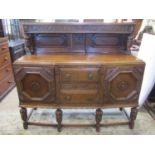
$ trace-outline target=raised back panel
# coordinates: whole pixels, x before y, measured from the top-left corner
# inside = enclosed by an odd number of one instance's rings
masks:
[[[85,41],[85,35],[83,34],[63,34],[57,33],[59,34],[39,34],[35,35],[34,40],[34,42],[36,54],[40,54],[40,55],[44,54],[48,54],[65,53],[71,53],[71,52],[75,53],[79,52],[77,53],[85,52],[85,45],[84,47]]]
[[[87,34],[86,41],[86,47],[87,53],[100,53],[104,54],[117,53],[121,53],[122,51],[122,53],[127,50],[127,35],[121,34],[106,34],[98,33],[96,34]]]
[[[28,45],[32,53],[33,54],[37,54],[70,53],[98,53],[105,54],[110,53],[108,54],[115,53],[126,53],[130,51],[130,47],[132,42],[132,33],[134,29],[134,24],[132,23],[113,23],[109,24],[101,23],[91,23],[87,22],[85,23],[31,23],[27,24],[25,23],[23,24],[23,28],[25,32],[27,41],[28,41]]]

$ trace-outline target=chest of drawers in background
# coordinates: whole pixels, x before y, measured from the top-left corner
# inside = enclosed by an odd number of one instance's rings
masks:
[[[7,38],[0,38],[0,100],[14,87],[15,83],[14,84],[14,79],[12,70],[12,66],[11,62],[10,55],[9,51]]]

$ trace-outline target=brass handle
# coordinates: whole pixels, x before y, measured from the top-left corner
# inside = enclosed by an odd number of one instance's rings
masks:
[[[1,47],[1,50],[5,50],[7,48],[5,47]]]
[[[91,73],[88,74],[88,79],[91,80],[93,79],[93,74]]]
[[[70,101],[71,100],[71,96],[68,95],[64,97],[66,99],[64,100]]]
[[[93,101],[93,98],[89,97],[88,96],[87,101]]]
[[[7,61],[8,59],[8,57],[4,57],[4,60]]]
[[[6,72],[9,72],[9,69],[7,67]]]
[[[71,77],[71,75],[69,74],[65,74],[64,78],[67,80],[69,80]]]

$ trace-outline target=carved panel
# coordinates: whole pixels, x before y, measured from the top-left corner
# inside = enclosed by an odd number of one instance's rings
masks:
[[[130,102],[134,101],[136,104],[140,91],[140,86],[141,86],[143,71],[142,73],[139,69],[135,69],[137,68],[141,68],[141,66],[137,66],[136,68],[133,66],[132,67],[122,66],[114,67],[114,66],[112,67],[108,67],[106,70],[105,85],[106,93],[103,95],[105,95],[104,100],[105,98],[105,102],[113,103],[113,102],[117,103],[118,102]]]
[[[40,35],[36,35],[35,38],[35,43],[37,47],[59,47],[57,46],[61,47],[68,46],[69,42],[69,38],[68,40],[69,36],[66,34],[38,34]]]
[[[70,34],[71,38],[70,37],[71,43],[71,50],[74,52],[85,52],[85,34],[78,33],[76,34]]]
[[[99,23],[95,24],[89,23],[83,23],[71,24],[65,23],[60,24],[56,23],[50,24],[43,23],[45,24],[34,23],[36,24],[23,24],[24,28],[24,31],[27,33],[65,33],[63,32],[68,33],[103,33],[132,33],[133,31],[134,25],[133,23],[121,24],[105,24]]]
[[[53,68],[49,67],[46,67],[46,69],[43,67],[22,67],[24,68],[19,67],[21,68],[17,70],[17,67],[16,70],[15,75],[17,83],[18,91],[20,100],[24,102],[29,101],[33,101],[35,102],[40,101],[49,102],[54,101],[55,97],[55,90],[54,73]]]
[[[127,36],[123,34],[98,34],[94,33],[96,34],[87,34],[86,37],[86,47],[88,54],[89,52],[102,53],[117,53],[119,52],[120,54],[121,50],[123,53],[125,49],[126,51],[127,43]]]

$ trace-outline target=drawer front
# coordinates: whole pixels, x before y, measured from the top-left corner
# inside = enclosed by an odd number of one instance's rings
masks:
[[[14,84],[14,80],[13,76],[9,76],[9,78],[7,78],[0,82],[0,97],[4,92],[5,94],[5,90],[6,92],[8,88]]]
[[[9,52],[8,44],[6,43],[2,43],[4,44],[0,44],[0,53],[7,52]]]
[[[22,56],[25,55],[25,54],[23,49],[19,49],[18,51],[12,51],[11,53],[11,57],[13,62]]]
[[[10,56],[9,52],[5,53],[4,53],[0,55],[0,67],[1,67],[9,63],[10,61]]]
[[[7,66],[2,68],[1,70],[0,68],[0,81],[9,76],[9,75],[13,75],[12,68],[11,64],[7,65]]]
[[[77,103],[81,104],[86,103],[92,103],[92,104],[100,102],[99,101],[99,99],[98,92],[95,90],[92,91],[84,90],[82,94],[82,90],[77,91],[71,90],[73,91],[61,91],[60,96],[61,103],[74,103],[72,104]]]
[[[73,83],[73,81],[86,82],[97,82],[99,78],[98,71],[99,73],[99,69],[97,68],[61,68],[60,71],[60,76],[61,82],[68,82],[72,81]]]

